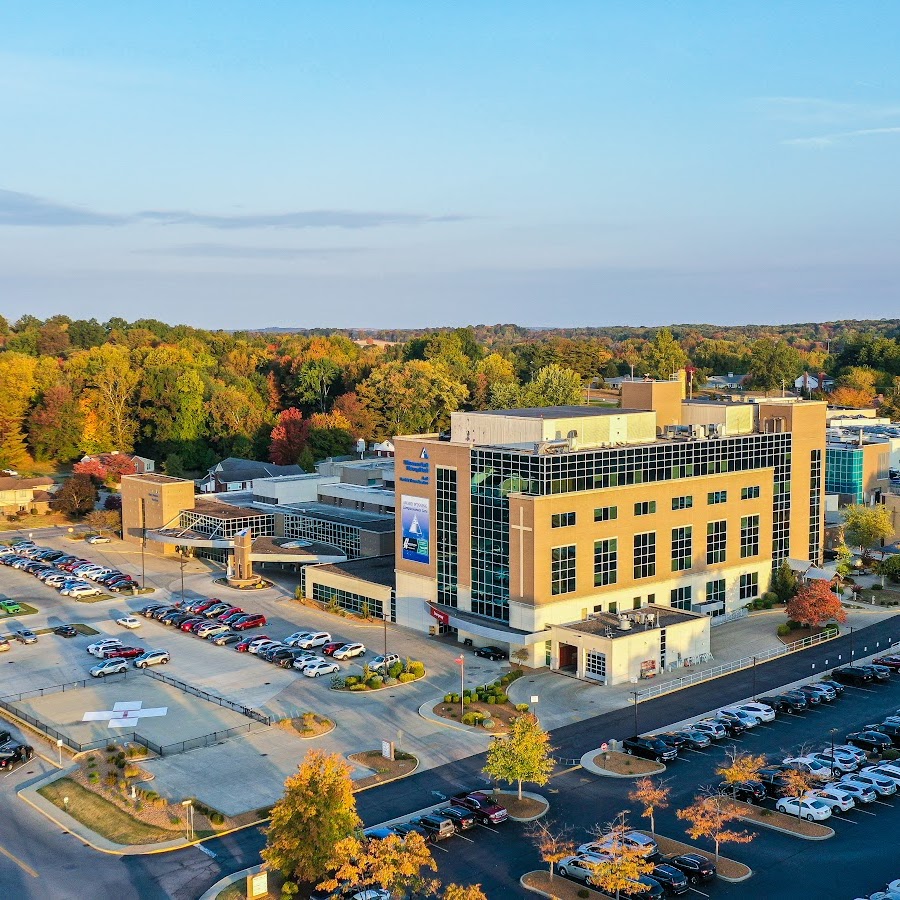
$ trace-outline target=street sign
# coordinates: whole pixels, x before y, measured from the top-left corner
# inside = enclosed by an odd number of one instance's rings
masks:
[[[601,748],[600,748],[602,752],[607,752],[609,748],[608,742],[604,742],[601,744]]]

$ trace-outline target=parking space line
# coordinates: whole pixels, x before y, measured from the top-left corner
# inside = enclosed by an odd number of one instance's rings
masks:
[[[856,807],[854,811],[872,816],[876,816],[876,813],[863,809]]]
[[[893,804],[888,803],[875,799],[877,800],[871,801],[874,803],[892,808],[893,808]]]
[[[475,841],[471,838],[469,838],[458,832],[454,836],[471,843],[475,843]]]
[[[692,892],[699,894],[700,896],[708,898],[710,895],[707,894],[694,887],[690,887],[689,890]]]
[[[493,832],[495,833],[499,833],[497,829],[493,828],[490,827],[481,823],[477,823],[477,826]]]
[[[879,692],[871,689],[862,688],[854,685],[846,685],[845,687],[852,690],[870,693],[877,693]]]
[[[433,842],[429,845],[431,849],[439,849],[445,853],[449,853],[449,849],[440,846],[439,842]]]
[[[689,752],[694,753],[700,755],[707,756],[708,754],[702,751],[697,750],[692,748],[687,748],[683,748]]]
[[[836,819],[841,821],[850,822],[854,824],[860,824],[854,820],[848,819],[838,815],[832,814],[831,819]]]

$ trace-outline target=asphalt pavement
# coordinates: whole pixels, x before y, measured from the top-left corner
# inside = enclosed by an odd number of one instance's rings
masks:
[[[205,843],[206,853],[196,848],[153,856],[119,858],[95,853],[37,818],[37,814],[12,798],[15,775],[1,785],[7,811],[0,819],[0,883],[13,886],[15,898],[71,898],[72,872],[101,886],[103,896],[193,900],[220,877],[257,863],[265,839],[257,828]],[[708,895],[780,898],[816,897],[822,900],[848,900],[875,890],[890,878],[900,877],[900,858],[893,848],[900,836],[900,809],[879,808],[877,817],[858,814],[860,821],[841,823],[838,834],[827,842],[808,842],[762,830],[751,845],[735,848],[734,855],[752,866],[756,875],[744,885],[715,884]],[[731,675],[638,705],[638,731],[650,731],[846,663],[852,653],[859,658],[900,640],[900,621],[888,620],[823,645]],[[474,843],[449,842],[435,853],[442,880],[481,884],[491,899],[525,896],[517,880],[522,872],[542,866],[521,825],[509,823],[493,831],[478,829]],[[775,754],[816,738],[824,744],[832,726],[848,731],[900,707],[900,676],[893,683],[866,691],[849,690],[833,709],[808,713],[750,733],[745,748]],[[481,773],[484,757],[478,754],[357,795],[357,805],[366,824],[374,824],[428,806],[459,790],[486,785]],[[578,836],[627,807],[628,782],[597,778],[577,769],[559,772],[544,790],[552,804],[550,818],[571,825]],[[553,745],[561,758],[577,758],[606,740],[628,736],[634,731],[634,710],[625,708],[553,731]],[[678,761],[671,769],[673,810],[688,801],[699,786],[710,782],[722,750]],[[684,831],[670,810],[660,815],[657,830],[680,838]]]

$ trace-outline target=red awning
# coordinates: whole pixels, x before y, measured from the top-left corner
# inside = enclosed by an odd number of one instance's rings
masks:
[[[449,625],[450,619],[449,614],[446,613],[429,606],[430,615],[443,625]]]

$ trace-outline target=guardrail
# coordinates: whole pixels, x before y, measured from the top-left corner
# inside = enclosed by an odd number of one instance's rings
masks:
[[[831,640],[839,636],[838,632],[820,632],[820,633],[780,647],[775,647],[751,657],[746,657],[716,666],[667,682],[657,684],[636,693],[638,703],[715,678],[751,667],[758,663],[785,656]]]

